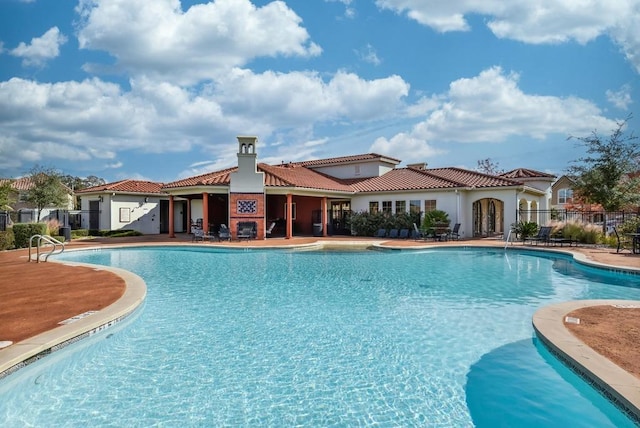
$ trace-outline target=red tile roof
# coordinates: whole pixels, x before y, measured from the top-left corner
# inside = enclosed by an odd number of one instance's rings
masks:
[[[0,185],[10,181],[11,185],[11,188],[16,191],[20,192],[21,191],[27,191],[33,188],[34,184],[32,176],[21,177],[23,178],[13,179],[0,179]],[[62,185],[67,192],[71,194],[72,190],[68,187],[63,184]]]
[[[499,175],[502,177],[511,179],[532,178],[555,178],[555,175],[541,172],[536,170],[521,168],[519,168]]]
[[[155,182],[139,180],[126,179],[117,182],[109,183],[102,185],[94,186],[77,191],[78,194],[87,193],[115,192],[132,193],[143,193],[147,194],[152,193],[163,193],[162,188],[163,184]]]
[[[505,187],[522,185],[522,183],[518,181],[482,173],[470,170],[466,170],[461,168],[450,167],[448,168],[438,168],[425,170],[428,172],[439,177],[456,183],[462,187],[474,187],[478,188],[495,187]]]
[[[311,167],[315,167],[337,165],[348,163],[377,160],[384,162],[395,164],[399,164],[401,161],[397,159],[374,153],[369,153],[367,154],[363,154],[339,157],[320,159],[293,163],[296,165]]]
[[[411,167],[403,168],[395,168],[381,176],[353,179],[340,179],[315,171],[314,167],[337,165],[346,163],[378,160],[382,162],[399,163],[399,160],[373,153],[276,165],[258,164],[257,169],[265,174],[265,187],[292,187],[353,193],[358,192],[377,192],[411,190],[428,190],[437,189],[506,187],[523,185],[520,181],[505,177],[490,175],[459,168],[445,168],[423,169]],[[164,189],[199,186],[230,186],[230,173],[237,171],[237,167],[224,170],[205,174],[180,180],[164,185]]]
[[[515,186],[521,184],[514,181],[466,170],[455,168],[421,169],[412,168],[397,168],[381,176],[360,180],[351,180],[351,186],[358,192],[377,192],[411,190],[420,190],[447,189],[465,187],[492,187]]]
[[[310,169],[299,164],[286,164],[274,166],[260,163],[257,168],[265,173],[265,186],[272,187],[290,187],[288,186],[303,188],[329,190],[336,191],[353,192],[352,188],[342,180],[337,179]]]
[[[183,179],[165,184],[162,188],[174,188],[198,186],[228,186],[230,183],[230,173],[236,171],[238,167],[234,167],[226,169]]]

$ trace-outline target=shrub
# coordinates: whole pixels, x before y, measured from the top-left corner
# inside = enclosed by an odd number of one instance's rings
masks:
[[[521,221],[515,224],[512,224],[512,230],[516,233],[516,238],[520,239],[524,242],[528,238],[536,235],[538,231],[538,226],[536,222]]]
[[[60,225],[59,221],[56,219],[50,219],[45,223],[47,226],[47,234],[51,236],[55,236],[59,235],[59,231]]]
[[[89,236],[89,230],[87,229],[78,229],[76,230],[72,230],[71,233],[72,238],[78,238],[85,237]]]
[[[433,227],[439,224],[443,224],[450,225],[450,220],[447,213],[441,210],[433,210],[425,213],[424,218],[422,224],[422,229],[427,229]]]
[[[14,233],[12,227],[8,227],[5,231],[0,231],[0,250],[6,250],[15,248],[15,240]]]
[[[29,241],[32,236],[37,235],[45,235],[47,230],[47,225],[44,223],[17,223],[12,226],[14,234],[16,248],[27,248],[29,245]]]
[[[362,236],[373,236],[377,230],[382,229],[388,230],[391,229],[413,229],[413,224],[416,220],[417,214],[406,213],[388,214],[380,212],[374,213],[364,212],[353,213],[350,218],[348,223],[353,235]]]

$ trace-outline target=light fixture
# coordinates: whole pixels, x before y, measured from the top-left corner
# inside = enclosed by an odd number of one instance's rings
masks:
[[[144,201],[146,204],[149,200],[149,198],[147,197],[146,198],[145,196]]]
[[[99,202],[103,202],[104,200],[103,196],[99,196]]]

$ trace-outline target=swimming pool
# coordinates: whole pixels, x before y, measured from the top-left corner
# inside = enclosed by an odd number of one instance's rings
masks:
[[[632,421],[551,355],[534,337],[530,316],[541,306],[573,299],[640,299],[640,277],[578,266],[566,257],[510,251],[458,249],[423,251],[309,252],[216,250],[200,247],[164,247],[65,253],[60,259],[115,266],[135,272],[144,278],[148,287],[147,301],[137,315],[119,326],[75,344],[7,377],[0,382],[0,425],[4,427],[33,426],[152,426],[344,426],[363,425],[400,426],[633,426]]]

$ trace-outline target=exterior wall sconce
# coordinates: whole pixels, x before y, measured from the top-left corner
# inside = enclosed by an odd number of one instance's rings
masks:
[[[100,201],[98,202],[103,202],[104,200],[103,196],[99,196],[98,200]]]
[[[144,201],[146,204],[149,200],[149,198],[147,197],[146,198],[145,196]]]

